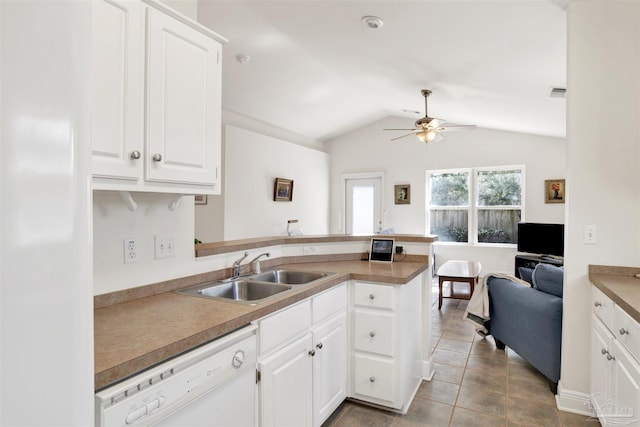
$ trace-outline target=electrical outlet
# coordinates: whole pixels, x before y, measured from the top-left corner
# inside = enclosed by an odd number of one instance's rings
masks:
[[[124,264],[134,263],[138,261],[138,242],[136,238],[125,238],[123,241]]]
[[[596,244],[597,242],[597,232],[596,225],[585,225],[584,228],[584,243],[587,244]]]
[[[315,254],[316,252],[316,247],[312,246],[304,246],[303,249],[303,253],[304,255],[308,255]]]
[[[175,236],[171,235],[155,235],[155,259],[175,257]]]

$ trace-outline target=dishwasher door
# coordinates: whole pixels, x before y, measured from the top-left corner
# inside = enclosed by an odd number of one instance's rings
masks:
[[[256,390],[255,371],[248,370],[229,382],[194,401],[190,402],[188,406],[176,412],[154,425],[160,427],[202,427],[206,426],[225,427],[252,427],[256,425],[255,412]]]
[[[255,369],[257,357],[256,326],[251,325],[197,348],[97,393],[95,427],[159,426],[200,427],[251,427],[256,425],[257,388],[255,378]]]

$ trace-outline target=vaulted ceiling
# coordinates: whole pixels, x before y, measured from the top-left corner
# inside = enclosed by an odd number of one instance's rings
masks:
[[[388,116],[406,117],[407,127],[424,114],[424,101],[419,91],[424,88],[434,91],[429,98],[429,115],[451,122],[512,131],[565,137],[565,99],[548,97],[551,87],[566,87],[566,2],[546,0],[339,1],[319,0],[292,0],[286,1],[198,0],[198,18],[200,22],[229,39],[223,50],[223,108],[319,140],[327,140],[364,125],[377,126],[377,121]],[[369,15],[380,17],[385,25],[371,30],[360,19]],[[248,56],[250,60],[240,63],[239,56]]]

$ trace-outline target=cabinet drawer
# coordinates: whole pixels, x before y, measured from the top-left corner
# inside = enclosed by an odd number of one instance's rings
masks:
[[[354,304],[358,306],[393,309],[394,305],[394,287],[392,286],[377,285],[365,283],[356,282],[354,292]]]
[[[593,312],[596,316],[602,320],[606,327],[612,330],[613,326],[614,309],[614,305],[611,299],[607,296],[604,293],[594,286],[592,286],[592,306]]]
[[[613,332],[615,336],[620,342],[631,354],[637,361],[640,361],[640,325],[630,316],[617,305],[614,308]]]
[[[296,337],[309,330],[311,323],[311,308],[310,301],[307,300],[300,303],[273,314],[259,321],[259,353],[263,354],[280,345]]]
[[[364,351],[390,356],[394,356],[395,341],[394,330],[394,314],[387,312],[364,312],[356,309],[354,323],[354,349]]]
[[[391,360],[382,360],[362,355],[355,355],[354,391],[357,394],[370,397],[386,401],[392,402],[395,396],[394,373],[394,362]]]
[[[312,323],[315,324],[331,316],[332,314],[346,311],[347,301],[347,288],[345,283],[312,298]]]

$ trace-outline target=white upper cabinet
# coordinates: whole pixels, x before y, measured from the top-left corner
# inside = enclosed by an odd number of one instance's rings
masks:
[[[221,53],[223,38],[154,1],[124,0],[98,0],[94,8],[94,47],[92,128],[94,189],[202,194],[220,194],[221,136]]]
[[[93,17],[92,110],[91,114],[92,134],[93,176],[136,181],[141,178],[141,171],[144,136],[143,128],[144,112],[144,11],[142,2],[130,1],[99,0],[94,2]]]
[[[147,144],[149,152],[145,158],[147,165],[147,180],[209,184],[216,183],[220,159],[221,115],[221,71],[220,67],[221,44],[184,24],[156,10],[149,9],[148,25],[147,120]]]

